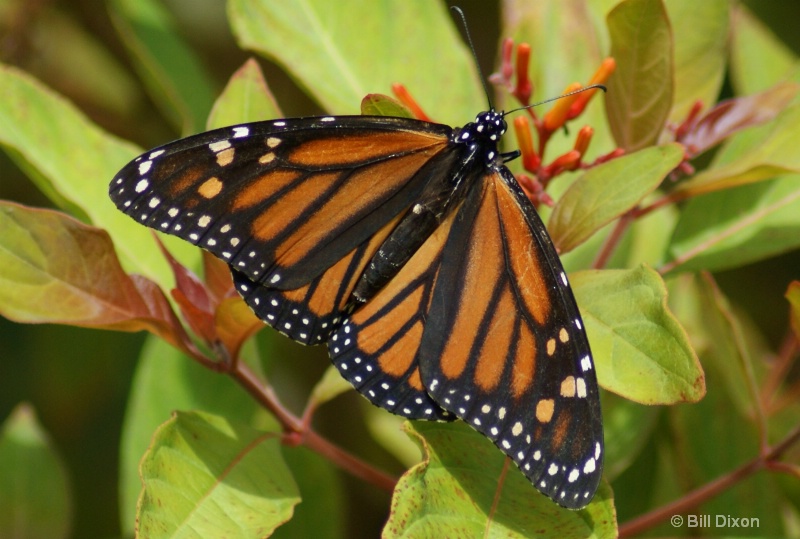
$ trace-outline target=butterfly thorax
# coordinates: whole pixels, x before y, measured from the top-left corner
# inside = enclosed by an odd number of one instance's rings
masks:
[[[394,277],[427,238],[461,203],[476,179],[482,176],[487,168],[495,168],[503,160],[497,149],[498,142],[507,129],[507,125],[501,113],[491,110],[477,115],[476,120],[452,131],[450,139],[453,144],[426,165],[419,173],[430,176],[424,189],[370,261],[353,293],[354,299],[360,303],[366,302]]]
[[[475,157],[480,160],[487,166],[492,167],[496,162],[499,155],[497,145],[500,139],[508,128],[502,113],[491,110],[477,114],[475,121],[467,124],[459,130],[454,131],[452,142],[461,145],[467,145],[474,148],[479,154]]]

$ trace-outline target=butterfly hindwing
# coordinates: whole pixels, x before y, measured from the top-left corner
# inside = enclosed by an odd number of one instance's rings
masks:
[[[454,416],[440,407],[429,395],[421,380],[418,361],[420,345],[443,248],[454,222],[455,213],[452,213],[427,239],[393,279],[366,303],[345,319],[339,329],[330,337],[329,350],[332,361],[342,375],[372,403],[398,415],[414,419],[426,419],[453,420]]]
[[[322,344],[338,325],[350,301],[352,292],[367,263],[397,223],[399,217],[392,220],[376,233],[305,286],[291,290],[282,290],[263,285],[250,279],[247,275],[231,267],[235,287],[246,302],[260,319],[289,337],[303,344]]]
[[[537,488],[565,507],[582,508],[594,494],[600,479],[603,445],[598,393],[591,355],[579,313],[555,250],[537,214],[505,167],[489,173],[468,195],[442,253],[441,265],[420,347],[420,369],[425,387],[435,401],[485,435],[515,462]]]

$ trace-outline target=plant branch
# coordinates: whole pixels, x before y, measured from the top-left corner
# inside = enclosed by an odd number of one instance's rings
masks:
[[[621,216],[614,228],[605,241],[592,264],[592,269],[601,269],[605,267],[625,232],[632,222],[634,218],[633,214],[629,211]]]
[[[778,471],[786,471],[784,467],[778,466],[777,459],[781,457],[783,453],[800,440],[800,426],[796,426],[784,440],[738,468],[708,483],[677,500],[631,520],[619,527],[619,538],[637,536],[646,530],[675,515],[685,513],[702,503],[719,494],[761,469],[768,469]]]
[[[279,421],[287,432],[287,440],[294,444],[302,444],[326,458],[350,474],[386,491],[391,492],[396,484],[396,478],[372,466],[341,448],[320,435],[281,405],[280,401],[270,385],[263,383],[247,365],[239,361],[231,372],[232,377],[258,402],[270,411]]]
[[[767,377],[761,388],[761,398],[765,407],[770,413],[774,413],[780,410],[783,405],[788,403],[775,398],[778,391],[786,375],[793,365],[795,355],[798,349],[798,342],[791,327],[789,327],[778,351],[777,357],[770,369]],[[788,402],[794,402],[797,396],[790,394],[791,400]]]

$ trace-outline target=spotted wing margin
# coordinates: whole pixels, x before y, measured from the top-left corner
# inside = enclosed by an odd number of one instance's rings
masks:
[[[282,290],[255,282],[231,265],[231,269],[236,289],[259,318],[285,335],[303,344],[322,344],[338,325],[351,299],[352,292],[371,257],[384,241],[400,219],[398,216],[308,284],[294,290]]]
[[[601,477],[603,442],[599,397],[591,354],[580,316],[560,261],[540,218],[508,170],[503,167],[491,172],[473,187],[457,216],[444,250],[420,348],[420,370],[425,387],[436,402],[486,436],[517,464],[535,487],[561,505],[575,510],[585,506],[595,493]]]
[[[451,127],[403,118],[353,116],[278,120],[227,127],[186,138],[147,152],[124,167],[110,184],[110,196],[119,209],[151,228],[178,236],[210,251],[253,281],[286,291],[302,287],[354,250],[409,206],[432,174],[440,172],[435,159],[447,146]]]
[[[456,212],[452,212],[434,231],[413,255],[394,278],[373,297],[347,317],[331,336],[328,343],[331,360],[345,379],[372,403],[393,413],[413,419],[440,420],[453,420],[454,416],[441,408],[428,394],[421,380],[418,362],[421,341],[440,264],[442,250],[452,229]]]

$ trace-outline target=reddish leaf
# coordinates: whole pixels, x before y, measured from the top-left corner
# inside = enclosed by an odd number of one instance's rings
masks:
[[[233,288],[229,269],[225,263],[203,250],[203,256],[206,278],[211,280],[213,286],[203,282],[192,272],[183,266],[158,242],[161,249],[173,270],[176,281],[176,289],[172,290],[172,296],[178,304],[185,319],[195,333],[214,349],[221,342],[225,347],[225,353],[228,358],[236,358],[243,342],[264,325],[238,295]]]
[[[29,208],[4,201],[0,206],[0,228],[4,233],[0,238],[0,313],[10,319],[25,323],[55,323],[127,331],[147,330],[158,335],[187,352],[191,344],[162,291],[155,283],[141,276],[128,276],[121,267],[109,236],[105,231],[84,224],[60,212]]]
[[[680,140],[687,148],[691,156],[697,155],[719,143],[734,133],[745,128],[765,123],[773,119],[791,103],[800,88],[796,83],[784,82],[758,94],[726,100],[719,103],[689,129],[687,134]]]
[[[171,291],[171,295],[178,305],[184,318],[194,333],[201,337],[205,342],[216,342],[216,332],[214,326],[214,310],[217,302],[203,282],[192,272],[177,261],[165,247],[161,241],[156,236],[156,242],[171,268],[175,278],[176,288]]]
[[[215,327],[219,340],[225,347],[231,358],[236,358],[243,343],[256,332],[264,327],[264,323],[257,317],[239,296],[225,299],[218,305],[215,314]]]
[[[219,300],[225,298],[238,296],[233,286],[231,274],[228,265],[223,261],[207,251],[203,250],[202,255],[204,274],[204,280],[210,292]]]

